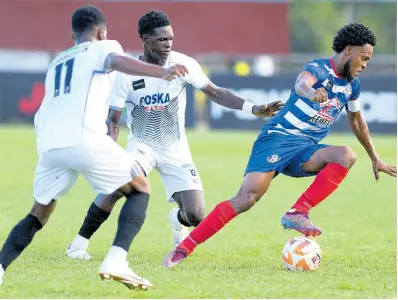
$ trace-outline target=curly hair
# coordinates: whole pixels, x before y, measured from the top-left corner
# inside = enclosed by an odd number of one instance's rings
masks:
[[[72,16],[72,28],[74,32],[78,33],[82,33],[93,29],[93,27],[101,25],[106,25],[106,19],[103,13],[98,7],[90,5],[86,5],[79,8],[75,10]]]
[[[352,23],[345,26],[340,29],[337,34],[333,40],[332,48],[336,53],[340,53],[344,50],[346,46],[350,45],[351,46],[362,46],[366,44],[371,44],[369,45],[375,46],[377,42],[376,38],[373,32],[369,28],[362,24],[356,23]]]
[[[157,11],[151,10],[141,17],[138,23],[138,33],[141,39],[144,34],[153,34],[155,28],[163,27],[166,26],[171,25],[171,23],[169,19],[167,14],[161,11]]]

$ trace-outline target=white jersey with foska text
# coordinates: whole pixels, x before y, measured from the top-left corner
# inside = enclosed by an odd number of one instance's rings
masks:
[[[185,132],[186,85],[190,84],[198,89],[202,89],[208,84],[209,80],[196,60],[190,57],[172,50],[164,67],[167,68],[177,64],[185,65],[190,73],[183,77],[169,81],[157,78],[141,76],[134,76],[118,73],[116,77],[114,86],[111,93],[110,102],[110,108],[121,110],[126,106],[127,112],[127,125],[129,129],[129,139],[133,139],[139,141],[159,150],[163,150],[182,148],[188,148]]]
[[[109,95],[116,73],[105,69],[105,60],[110,53],[123,54],[123,49],[117,41],[111,40],[82,43],[66,50],[57,55],[48,68],[45,81],[45,95],[40,108],[35,117],[35,128],[37,136],[37,148],[40,153],[54,149],[64,148],[95,140],[98,135],[107,135],[106,120],[109,108]]]

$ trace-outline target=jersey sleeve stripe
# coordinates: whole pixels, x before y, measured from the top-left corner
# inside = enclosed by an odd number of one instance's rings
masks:
[[[316,83],[317,80],[318,81],[316,77],[314,75],[307,71],[303,71],[303,73],[308,75],[312,77]]]

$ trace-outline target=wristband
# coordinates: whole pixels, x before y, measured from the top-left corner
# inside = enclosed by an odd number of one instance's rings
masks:
[[[254,106],[254,104],[248,101],[246,101],[243,103],[242,110],[242,111],[246,112],[250,114],[253,114],[253,111],[252,110]]]

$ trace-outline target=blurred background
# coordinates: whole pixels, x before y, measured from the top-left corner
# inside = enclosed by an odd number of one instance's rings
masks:
[[[119,41],[126,51],[134,55],[140,54],[142,45],[137,33],[137,23],[141,15],[151,9],[165,11],[170,17],[175,34],[174,49],[196,58],[210,78],[218,85],[229,88],[244,98],[256,103],[265,103],[279,99],[285,101],[289,95],[297,74],[309,60],[331,56],[333,52],[331,48],[332,40],[339,28],[350,22],[361,22],[370,27],[376,34],[378,41],[374,56],[367,69],[361,76],[362,89],[361,100],[362,110],[373,132],[396,134],[397,113],[396,104],[396,78],[397,14],[396,1],[380,0],[323,1],[295,0],[218,1],[196,0],[181,1],[175,0],[164,1],[106,0],[97,1],[53,0],[1,0],[0,5],[0,18],[2,22],[0,29],[0,123],[32,123],[33,116],[40,105],[44,92],[44,76],[50,61],[59,51],[72,46],[70,18],[74,9],[85,4],[95,4],[103,10],[108,20],[108,37]],[[186,118],[187,127],[227,129],[259,129],[264,122],[239,111],[232,111],[207,101],[202,93],[189,88]],[[343,113],[334,125],[334,132],[348,130]]]

